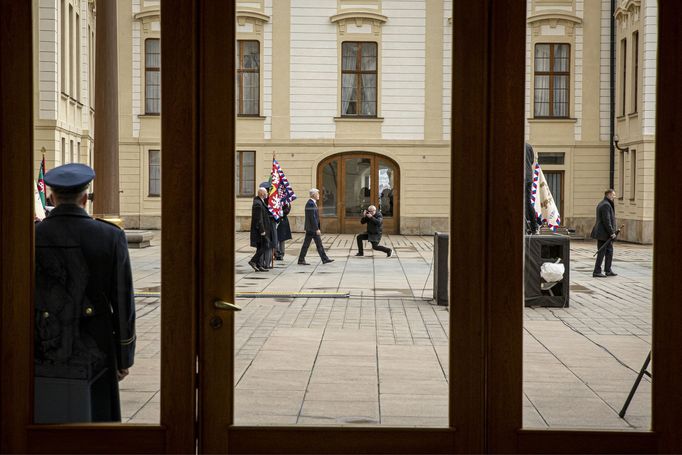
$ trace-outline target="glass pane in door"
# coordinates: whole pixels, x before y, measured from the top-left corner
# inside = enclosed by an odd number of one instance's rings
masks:
[[[321,203],[323,216],[329,216],[333,217],[337,216],[338,186],[338,161],[335,160],[325,164],[322,173]]]
[[[348,217],[360,217],[363,210],[367,208],[371,203],[371,159],[367,158],[350,158],[345,160],[345,173],[344,177],[345,181],[345,215]]]
[[[379,206],[378,208],[384,217],[392,217],[394,212],[393,208],[394,204],[394,197],[393,192],[395,184],[395,178],[394,180],[395,171],[393,166],[382,160],[379,165],[378,188],[378,198]]]

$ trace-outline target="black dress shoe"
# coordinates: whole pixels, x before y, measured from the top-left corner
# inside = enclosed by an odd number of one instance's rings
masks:
[[[619,275],[611,271],[609,271],[604,275],[609,276],[617,276]]]
[[[257,271],[264,272],[269,272],[269,269],[265,267],[259,267],[259,270]]]
[[[298,265],[309,265],[311,264],[305,261],[298,261]]]
[[[329,263],[334,262],[334,259],[329,258],[324,260],[323,259],[322,263],[325,264]]]
[[[248,264],[252,267],[255,272],[259,271],[259,267],[255,262],[251,261],[249,261]]]
[[[387,257],[391,257],[392,253],[392,251],[390,248],[387,253]]]
[[[592,276],[598,278],[605,278],[606,276],[605,274],[601,273],[593,273]]]
[[[354,255],[356,256],[364,256],[364,253],[360,252],[359,252]]]

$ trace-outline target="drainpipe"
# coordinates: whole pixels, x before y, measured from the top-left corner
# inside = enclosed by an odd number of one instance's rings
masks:
[[[615,12],[616,0],[611,0],[610,23],[610,115],[609,119],[610,123],[610,139],[609,146],[610,150],[609,161],[609,188],[614,188],[615,156],[615,146],[614,142],[615,130],[615,79],[616,75],[615,64],[615,31]]]

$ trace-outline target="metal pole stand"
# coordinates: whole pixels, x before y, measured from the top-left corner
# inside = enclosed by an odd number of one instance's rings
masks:
[[[645,360],[626,400],[624,404],[622,409],[619,414],[620,418],[624,418],[625,414],[641,381],[644,375],[649,376],[647,377],[652,378],[652,374],[647,370],[651,359],[651,350]]]

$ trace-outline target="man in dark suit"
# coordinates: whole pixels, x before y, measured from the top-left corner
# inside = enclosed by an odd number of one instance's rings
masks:
[[[605,193],[604,199],[597,205],[596,212],[596,222],[591,233],[591,237],[598,240],[598,252],[593,273],[593,277],[618,276],[611,269],[613,254],[613,242],[617,234],[614,201],[617,193],[612,189],[608,189]],[[602,271],[602,262],[605,260],[604,274]],[[605,248],[601,248],[606,244]]]
[[[318,207],[317,202],[320,196],[318,189],[314,188],[309,191],[310,198],[307,202],[305,208],[305,238],[299,255],[298,264],[303,265],[310,265],[305,259],[311,240],[314,240],[319,255],[324,265],[325,264],[335,261],[326,255],[321,239],[321,234]]]
[[[250,245],[256,248],[256,252],[252,258],[248,263],[256,272],[268,272],[269,270],[261,265],[264,254],[270,249],[270,239],[271,225],[270,214],[265,201],[267,194],[267,190],[261,187],[258,190],[257,196],[253,198],[250,234]]]
[[[359,234],[357,237],[358,252],[355,256],[363,256],[363,240],[368,240],[372,246],[372,249],[384,252],[389,258],[393,251],[389,248],[379,245],[382,235],[383,218],[381,212],[378,212],[374,205],[370,205],[367,210],[363,211],[363,216],[360,221],[360,222],[367,225],[367,232],[363,234]]]
[[[88,198],[87,190],[96,173],[87,165],[73,163],[57,167],[46,174],[43,180],[51,190],[55,207],[44,220],[36,225],[35,236],[36,274],[35,309],[35,331],[36,423],[62,423],[73,422],[73,418],[63,416],[81,415],[76,421],[110,422],[121,420],[118,382],[125,378],[134,362],[135,342],[135,311],[131,268],[126,239],[123,229],[105,221],[92,218],[85,210]],[[63,391],[57,392],[66,383],[91,383],[89,409],[84,409],[86,400],[75,399]],[[58,411],[59,406],[67,407],[70,411]]]

